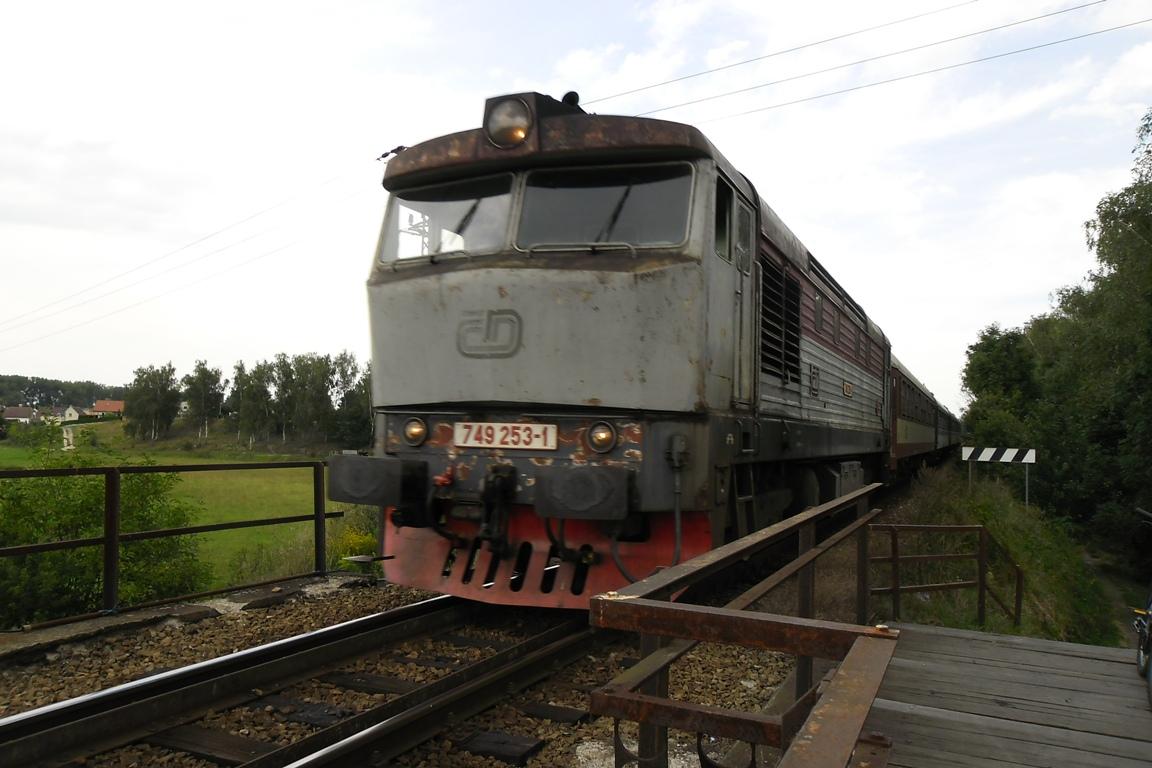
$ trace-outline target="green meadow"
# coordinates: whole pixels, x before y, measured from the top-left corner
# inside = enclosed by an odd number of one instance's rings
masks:
[[[313,469],[303,468],[181,472],[175,494],[194,508],[193,525],[202,525],[313,514]],[[198,535],[201,559],[212,567],[209,589],[312,571],[314,566],[312,522],[303,522],[212,532]],[[183,446],[180,438],[151,444],[137,444],[124,437],[119,423],[94,425],[95,445],[76,449],[96,454],[96,463],[183,465],[219,463],[278,462],[315,460],[314,456],[248,452],[227,443],[227,436],[221,434],[215,445],[200,445],[192,451]],[[361,534],[352,536],[356,541],[349,543],[341,520],[329,523],[329,559],[352,552],[371,551],[371,543]],[[0,470],[36,467],[37,451],[5,441],[0,442]],[[116,460],[101,461],[98,452],[120,457]]]
[[[35,461],[35,452],[28,448],[13,446],[8,446],[0,442],[0,470],[7,469],[19,469],[28,467],[33,465]]]

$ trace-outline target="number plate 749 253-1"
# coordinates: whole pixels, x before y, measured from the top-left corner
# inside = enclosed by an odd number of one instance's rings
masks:
[[[454,427],[454,445],[459,448],[485,448],[555,450],[557,446],[557,426],[552,424],[455,422]]]

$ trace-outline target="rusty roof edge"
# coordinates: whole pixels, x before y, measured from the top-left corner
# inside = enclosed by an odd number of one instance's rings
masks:
[[[527,168],[572,159],[588,162],[622,156],[681,158],[705,157],[718,158],[729,168],[728,163],[699,129],[685,124],[647,118],[597,115],[569,114],[544,117],[534,135],[523,145],[510,149],[500,149],[491,145],[481,127],[433,138],[406,149],[390,160],[385,170],[383,185],[390,191],[451,178]]]

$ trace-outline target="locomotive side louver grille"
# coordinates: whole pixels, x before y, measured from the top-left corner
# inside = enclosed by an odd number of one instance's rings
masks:
[[[799,349],[800,327],[800,287],[798,281],[787,276],[781,266],[765,258],[761,263],[761,372],[781,378],[782,383],[800,382],[800,356]]]

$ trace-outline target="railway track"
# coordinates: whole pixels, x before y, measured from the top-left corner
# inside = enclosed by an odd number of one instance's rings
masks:
[[[481,606],[449,597],[440,597],[166,672],[0,720],[0,750],[6,764],[32,767],[65,765],[132,744],[147,744],[181,752],[219,764],[261,768],[328,766],[386,761],[420,744],[446,727],[475,714],[544,677],[582,652],[592,634],[585,617],[553,619],[545,629],[511,637],[476,637],[465,632]],[[267,740],[237,734],[224,726],[227,712],[241,709],[285,713],[288,720],[299,725],[294,739]],[[372,703],[359,709],[310,701],[292,693],[318,681],[348,693],[346,699]],[[467,647],[471,662],[396,650],[421,637],[424,645]],[[371,670],[378,659],[430,670],[423,681],[378,674]]]

